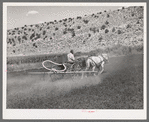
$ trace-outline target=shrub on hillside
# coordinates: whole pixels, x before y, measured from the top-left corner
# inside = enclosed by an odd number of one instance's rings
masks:
[[[139,17],[139,19],[143,19],[143,17]]]
[[[82,19],[82,17],[80,16],[78,16],[77,19]]]
[[[101,30],[103,30],[107,27],[104,25],[103,25],[101,26]]]
[[[35,37],[35,33],[33,33],[30,37],[30,39],[34,39],[32,38]]]
[[[21,43],[21,39],[19,35],[18,37],[19,45]]]
[[[16,44],[13,38],[12,37],[13,46],[17,45]]]
[[[110,22],[106,21],[105,24],[108,25],[109,23]]]
[[[67,20],[67,18],[63,19],[64,22],[68,21]]]
[[[67,30],[71,32],[75,31],[74,30],[73,28],[68,28]]]
[[[43,32],[43,35],[47,34],[46,33],[45,29]]]
[[[68,32],[65,30],[64,29],[63,34],[66,34]]]
[[[129,23],[126,27],[127,29],[132,27],[131,26]]]
[[[113,26],[112,32],[115,32],[115,28]]]
[[[77,29],[80,29],[81,27],[82,26],[77,26]]]
[[[111,15],[107,14],[107,18],[111,17],[109,16]]]
[[[136,23],[136,24],[140,24],[139,19]]]
[[[9,38],[7,43],[10,44],[8,43],[12,44],[12,42],[10,38]]]
[[[39,25],[37,24],[34,26],[37,28],[39,28]]]
[[[56,32],[58,29],[58,27],[56,27],[55,30]]]
[[[36,33],[36,35],[35,40],[39,38],[40,38],[40,34]]]
[[[91,37],[91,34],[89,32],[88,36]]]
[[[15,50],[11,51],[14,53],[15,53]]]
[[[101,37],[103,36],[99,37],[98,41],[99,39],[99,42],[101,42],[103,38]]]
[[[105,33],[108,33],[110,31],[107,29],[106,28]]]
[[[86,25],[89,21],[90,20],[83,20],[83,21]]]
[[[92,27],[91,29],[90,27],[90,31],[93,31],[95,34],[97,30],[96,27]]]
[[[118,34],[121,34],[122,33],[121,30],[118,30]]]
[[[75,32],[72,32],[72,37],[76,36],[75,35]]]
[[[21,38],[27,40],[27,38],[28,37],[24,36]]]
[[[49,22],[50,24],[54,24],[54,22]]]
[[[42,26],[40,29],[41,32],[42,28]]]
[[[43,39],[45,40],[47,37],[46,35]]]
[[[72,18],[69,18],[69,21],[72,21]]]
[[[133,18],[134,14],[134,13],[132,13],[131,15]]]

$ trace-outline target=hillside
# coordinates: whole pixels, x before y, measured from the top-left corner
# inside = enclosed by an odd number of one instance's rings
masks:
[[[106,11],[90,14],[92,15],[84,15],[83,17],[79,16],[75,18],[66,18],[62,20],[55,20],[51,22],[45,22],[40,24],[30,25],[24,25],[24,27],[15,28],[13,29],[7,30],[7,56],[26,55],[48,54],[57,53],[63,53],[67,52],[71,49],[74,49],[75,52],[88,52],[93,50],[102,49],[109,49],[117,45],[125,46],[130,47],[143,47],[143,26],[144,28],[143,21],[143,12],[144,8],[141,6],[135,6],[133,7],[123,8],[113,11]]]

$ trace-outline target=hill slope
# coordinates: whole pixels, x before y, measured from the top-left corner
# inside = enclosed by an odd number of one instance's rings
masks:
[[[143,12],[144,8],[141,6],[124,8],[118,10],[112,11],[106,11],[92,14],[92,15],[79,16],[75,18],[68,18],[61,20],[56,20],[52,22],[47,22],[39,24],[33,25],[25,25],[24,27],[16,28],[7,31],[7,56],[26,55],[46,54],[55,53],[63,53],[67,52],[71,49],[73,49],[77,52],[88,52],[92,50],[100,49],[104,49],[112,47],[116,45],[120,45],[132,47],[139,46],[143,47]]]

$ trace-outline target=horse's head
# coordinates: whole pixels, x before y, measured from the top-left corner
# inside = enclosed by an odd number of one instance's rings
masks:
[[[103,58],[106,62],[109,62],[109,59],[108,54],[101,54]]]

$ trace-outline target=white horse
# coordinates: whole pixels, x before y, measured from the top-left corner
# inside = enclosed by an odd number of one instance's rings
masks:
[[[86,70],[87,72],[92,65],[92,71],[96,71],[95,70],[96,67],[98,69],[97,73],[98,72],[98,75],[100,74],[99,73],[101,74],[102,73],[103,73],[104,69],[104,66],[105,62],[109,62],[108,54],[103,54],[96,56],[92,56],[87,59],[86,62],[86,67],[85,72]],[[102,67],[101,72],[98,71],[101,71],[100,70],[100,67],[101,69]],[[94,74],[95,76],[95,73]]]

